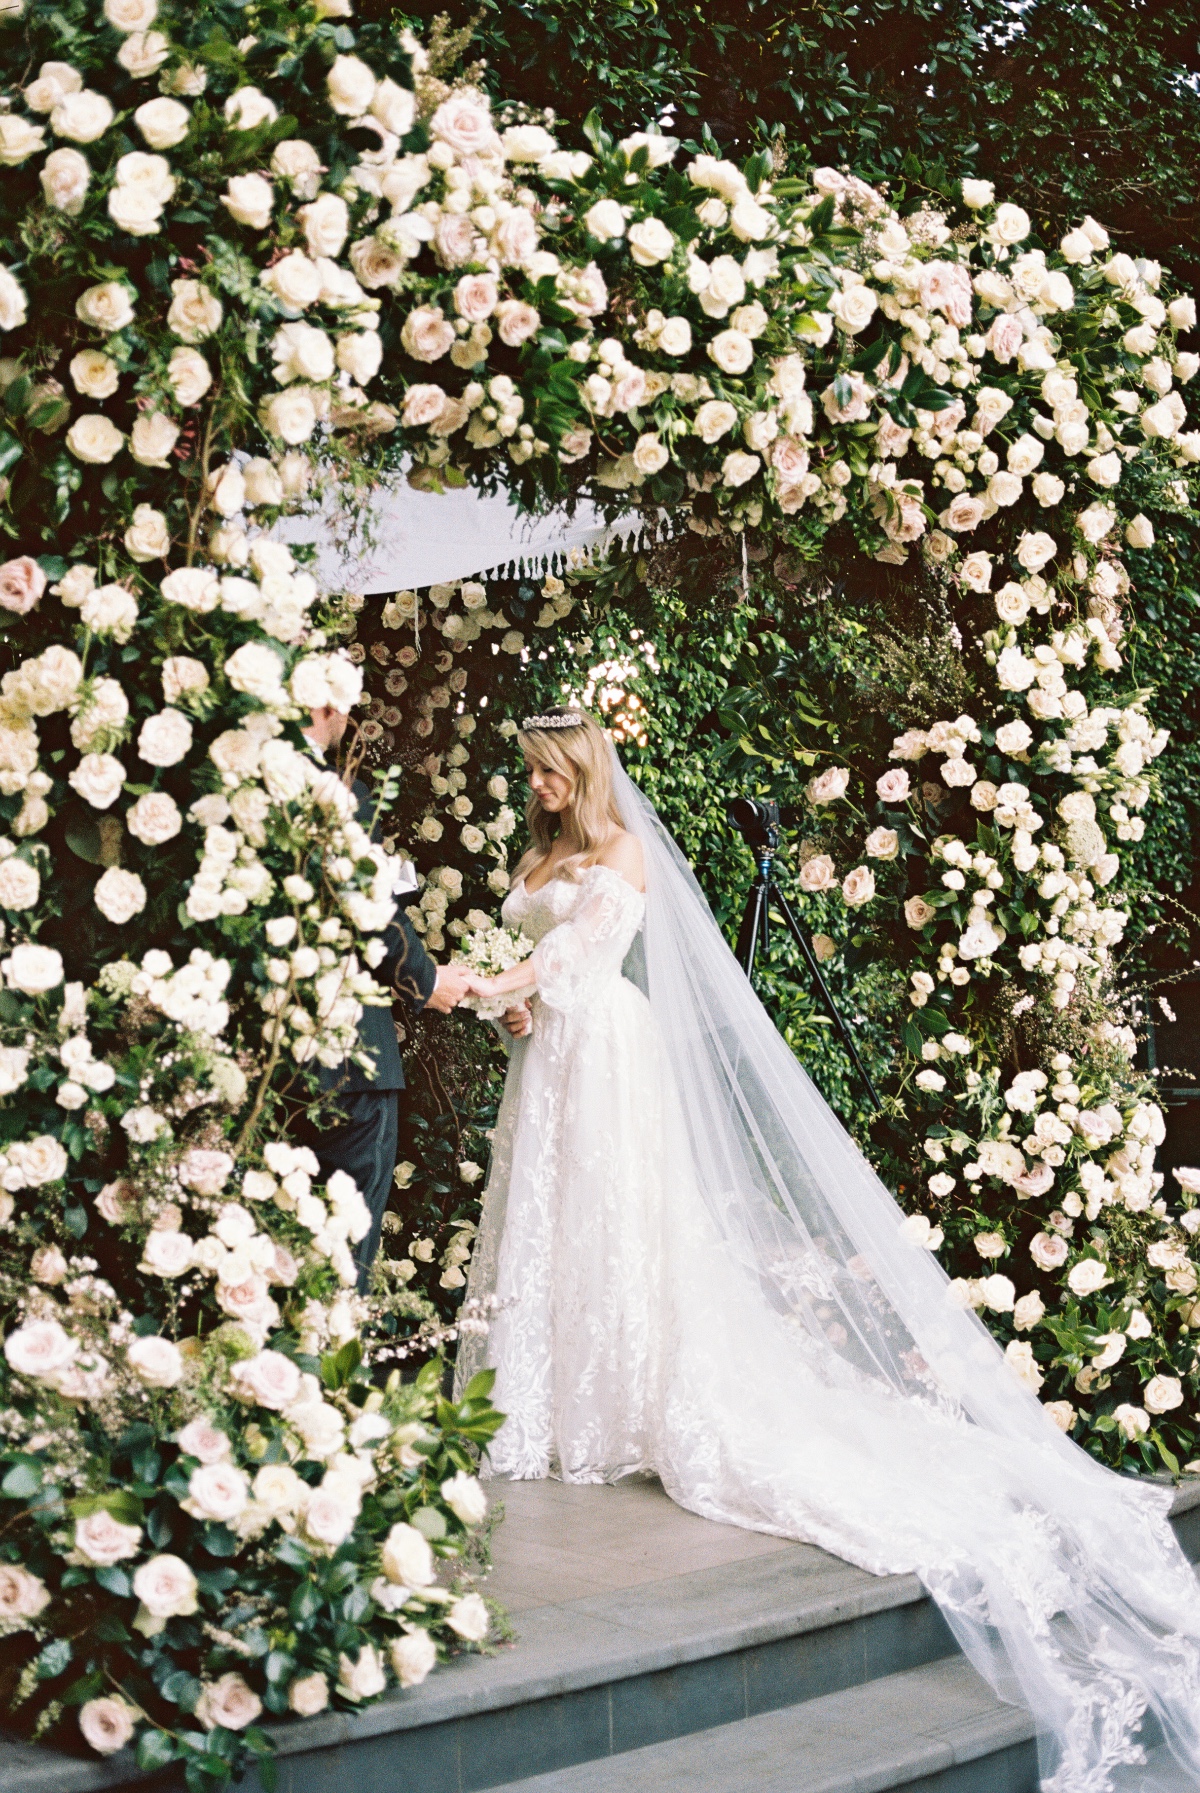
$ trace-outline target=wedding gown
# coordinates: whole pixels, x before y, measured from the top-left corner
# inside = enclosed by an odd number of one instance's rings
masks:
[[[1034,1711],[1046,1793],[1200,1787],[1200,1604],[1195,1580],[1168,1527],[1169,1494],[1104,1470],[1055,1429],[974,1316],[950,1305],[942,1270],[900,1233],[901,1215],[758,1006],[666,833],[624,774],[617,774],[623,811],[647,850],[647,897],[603,865],[530,892],[519,881],[504,904],[503,920],[536,942],[532,1034],[513,1043],[468,1293],[500,1299],[487,1339],[460,1346],[460,1378],[487,1362],[496,1369],[495,1404],[509,1417],[490,1449],[491,1475],[598,1483],[652,1471],[678,1504],[707,1518],[814,1543],[874,1573],[916,1572],[938,1602],[967,1654],[1000,1695]]]

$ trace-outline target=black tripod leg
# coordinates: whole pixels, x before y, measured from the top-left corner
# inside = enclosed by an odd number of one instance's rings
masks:
[[[805,960],[824,1007],[861,1078],[876,1112],[883,1114],[883,1106],[858,1051],[857,1046],[838,1009],[826,984],[810,942],[782,893],[775,886],[771,894]]]
[[[739,930],[736,951],[736,957],[748,977],[752,974],[760,938],[764,931],[766,886],[760,881],[756,881],[748,894]]]

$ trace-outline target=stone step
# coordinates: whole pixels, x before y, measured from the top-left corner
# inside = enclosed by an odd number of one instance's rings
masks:
[[[633,1487],[564,1489],[558,1484],[519,1484],[506,1491],[512,1529],[505,1562],[498,1544],[497,1597],[513,1601],[515,1646],[453,1660],[419,1688],[392,1694],[359,1715],[336,1713],[270,1725],[278,1749],[279,1793],[383,1793],[418,1784],[423,1793],[471,1793],[567,1771],[590,1762],[609,1775],[626,1755],[718,1728],[751,1738],[770,1716],[822,1702],[932,1667],[966,1670],[948,1628],[915,1576],[875,1577],[817,1549],[709,1525],[673,1507],[660,1490]],[[0,1793],[91,1793],[123,1787],[177,1793],[173,1775],[141,1777],[126,1754],[104,1763],[11,1742],[0,1751]],[[1191,1556],[1200,1544],[1200,1486],[1178,1493],[1175,1526]],[[569,1511],[573,1531],[555,1538],[554,1511]],[[262,1793],[254,1775],[241,1784],[249,1793]],[[1009,1793],[1008,1782],[996,1781],[985,1793]],[[896,1783],[864,1781],[855,1793]]]
[[[1022,1709],[1002,1704],[960,1655],[795,1705],[601,1760],[510,1783],[503,1793],[747,1793],[882,1793],[889,1788],[924,1793],[1037,1793],[1038,1773],[1032,1722]]]

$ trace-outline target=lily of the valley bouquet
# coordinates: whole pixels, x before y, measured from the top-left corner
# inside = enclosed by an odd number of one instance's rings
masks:
[[[463,937],[460,949],[454,956],[454,961],[482,977],[493,978],[526,960],[533,951],[534,943],[521,932],[495,923],[481,911],[472,910],[467,918],[472,927]],[[471,1009],[484,1020],[496,1020],[534,993],[536,985],[532,979],[527,987],[495,997],[466,997],[461,1006]]]

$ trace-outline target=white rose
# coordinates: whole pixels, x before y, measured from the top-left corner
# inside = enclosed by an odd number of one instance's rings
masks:
[[[1010,203],[1003,203],[997,208],[986,234],[992,242],[1002,246],[1010,246],[1023,240],[1028,236],[1031,226],[1028,214],[1022,208]]]
[[[260,276],[262,283],[288,311],[298,314],[321,298],[321,271],[301,249],[292,249],[291,254],[283,256]]]
[[[214,335],[223,320],[223,305],[216,295],[200,281],[192,279],[177,279],[172,282],[173,298],[167,314],[167,327],[185,343],[194,344]]]
[[[179,1276],[192,1266],[194,1256],[192,1239],[185,1233],[156,1227],[149,1234],[144,1244],[139,1270],[169,1279]]]
[[[302,139],[288,139],[276,145],[272,154],[271,163],[272,172],[289,181],[295,196],[307,200],[315,198],[319,186],[321,159],[314,145]]]
[[[45,114],[51,112],[65,94],[79,91],[82,87],[82,76],[70,64],[54,61],[42,62],[37,78],[24,89],[24,100],[30,110]]]
[[[1178,1378],[1156,1374],[1143,1388],[1143,1400],[1146,1410],[1152,1414],[1160,1414],[1168,1412],[1180,1406],[1184,1399],[1181,1383]]]
[[[162,97],[144,103],[134,111],[134,121],[151,150],[159,151],[175,147],[184,140],[190,127],[191,117],[189,109],[174,99]]]
[[[104,753],[91,753],[83,756],[68,776],[68,783],[92,808],[103,810],[109,808],[119,795],[125,780],[125,769],[121,761],[113,755]]]
[[[1057,476],[1047,472],[1038,472],[1032,481],[1031,490],[1036,501],[1045,508],[1053,508],[1061,502],[1065,492],[1064,482]]]
[[[65,438],[66,446],[77,459],[89,464],[106,464],[112,461],[124,445],[125,437],[108,418],[100,414],[84,414],[73,423]]]
[[[670,229],[658,217],[650,217],[642,220],[632,226],[628,233],[628,242],[632,258],[637,265],[644,267],[654,266],[669,259],[674,249],[675,239]]]
[[[146,907],[147,895],[142,879],[134,873],[111,866],[103,874],[95,886],[94,899],[98,908],[113,925],[123,926]]]
[[[146,466],[166,469],[169,464],[168,458],[177,442],[180,432],[179,428],[165,413],[151,412],[139,415],[134,424],[130,440],[130,452],[135,460]]]
[[[153,1557],[139,1567],[133,1577],[133,1591],[151,1616],[157,1619],[191,1615],[198,1609],[198,1583],[189,1565],[179,1557],[168,1553]]]
[[[120,331],[132,322],[134,316],[133,295],[129,287],[119,281],[110,281],[85,289],[76,302],[76,316],[83,322],[107,335]]]
[[[63,96],[50,115],[51,126],[57,135],[82,143],[90,143],[101,137],[111,124],[115,115],[111,103],[102,95],[90,90],[85,89]]]
[[[369,107],[370,113],[383,127],[385,131],[398,138],[405,138],[413,128],[416,104],[414,93],[387,77],[377,83]]]
[[[208,567],[181,568],[167,575],[160,585],[162,598],[168,602],[199,613],[207,613],[217,608],[221,601],[221,582]]]
[[[994,198],[995,187],[991,181],[964,178],[961,185],[963,204],[971,210],[979,210],[991,204]]]
[[[140,563],[163,558],[170,552],[170,537],[165,515],[148,504],[140,504],[135,507],[132,521],[124,534],[124,545],[131,558]]]
[[[112,584],[94,588],[83,598],[79,607],[81,621],[98,636],[110,635],[119,643],[127,642],[137,620],[138,608],[132,593],[123,585]]]
[[[90,179],[90,169],[87,159],[77,150],[61,148],[51,152],[42,167],[40,180],[47,203],[69,215],[77,215],[82,208]]]
[[[1078,1296],[1084,1296],[1095,1293],[1111,1281],[1107,1268],[1103,1263],[1095,1259],[1085,1258],[1076,1263],[1068,1273],[1067,1282],[1071,1291]]]
[[[129,35],[117,54],[117,61],[135,79],[147,78],[158,70],[170,55],[170,42],[164,33],[157,31],[137,31]]]
[[[351,379],[359,386],[365,386],[377,373],[382,361],[382,345],[378,332],[360,331],[339,336],[336,346],[336,361],[339,368],[350,375]]]
[[[26,860],[13,856],[0,862],[0,907],[12,911],[26,910],[36,905],[40,892],[40,877],[35,867]]]
[[[707,346],[708,355],[723,372],[732,376],[745,372],[753,362],[754,352],[752,339],[734,328],[717,333]]]
[[[317,413],[311,389],[304,385],[295,385],[280,393],[274,395],[262,405],[260,413],[264,426],[269,433],[291,446],[296,446],[310,439],[317,425]]]
[[[326,332],[302,321],[284,323],[272,337],[271,350],[275,363],[274,374],[281,385],[296,380],[323,382],[332,377],[335,363],[334,346]]]
[[[327,1708],[329,1701],[328,1681],[324,1674],[315,1672],[292,1681],[288,1690],[288,1708],[302,1717],[314,1716]]]
[[[479,1594],[469,1594],[452,1602],[447,1611],[446,1622],[455,1633],[466,1641],[481,1642],[487,1637],[491,1624],[490,1616],[486,1604]]]
[[[197,404],[211,386],[212,378],[210,368],[204,356],[194,349],[182,347],[173,351],[166,371],[167,379],[176,400],[183,408]]]
[[[143,722],[138,738],[138,752],[140,757],[148,763],[156,766],[167,767],[177,764],[186,756],[192,746],[193,732],[191,722],[178,710],[168,708]]]
[[[402,1688],[418,1685],[424,1681],[437,1662],[437,1647],[429,1632],[423,1629],[415,1629],[396,1639],[390,1646],[390,1661],[398,1682]]]
[[[0,117],[0,166],[18,166],[44,147],[45,132],[42,128],[19,116],[10,114]]]
[[[441,1485],[442,1497],[463,1525],[469,1528],[481,1523],[487,1513],[487,1498],[477,1478],[460,1472]]]
[[[694,433],[710,446],[737,425],[737,413],[733,405],[725,401],[711,400],[703,404],[697,412],[693,424]]]
[[[10,957],[2,963],[7,987],[31,996],[42,994],[58,987],[64,980],[63,962],[58,950],[28,943],[14,948]]]
[[[104,17],[115,29],[123,33],[145,31],[155,20],[157,13],[157,0],[104,0]]]
[[[735,488],[746,483],[756,475],[762,465],[760,456],[736,449],[726,456],[722,464],[722,481],[727,487]]]
[[[328,74],[326,84],[330,106],[337,113],[346,117],[359,118],[369,109],[376,89],[376,79],[370,68],[357,57],[340,55],[335,60]]]
[[[173,797],[165,792],[147,792],[142,795],[126,813],[126,826],[132,835],[146,845],[159,845],[175,837],[181,831],[182,817]]]
[[[345,201],[333,193],[323,193],[315,201],[301,208],[299,214],[304,230],[308,250],[311,256],[337,257],[345,242],[349,226],[349,214]]]
[[[224,116],[231,128],[239,130],[252,130],[265,123],[274,123],[278,116],[278,110],[274,103],[256,87],[246,86],[238,89],[227,98],[224,107]]]
[[[281,1353],[265,1350],[255,1357],[238,1363],[231,1372],[236,1391],[243,1398],[274,1411],[284,1411],[295,1402],[301,1387],[300,1372],[292,1360]]]
[[[347,1700],[356,1701],[376,1698],[387,1687],[382,1655],[371,1644],[364,1644],[360,1650],[357,1658],[353,1659],[343,1652],[339,1657],[338,1690]]]
[[[183,1375],[183,1359],[176,1345],[162,1337],[153,1335],[136,1338],[127,1349],[126,1356],[129,1366],[141,1382],[150,1387],[168,1388],[176,1385]]]
[[[265,230],[270,223],[274,200],[274,193],[270,182],[262,175],[252,173],[230,178],[221,202],[235,222],[259,231]]]
[[[829,303],[829,310],[841,330],[849,335],[863,330],[874,316],[877,308],[876,295],[866,284],[850,287],[833,295]]]
[[[416,1589],[429,1586],[435,1578],[434,1558],[427,1540],[413,1527],[404,1522],[392,1527],[382,1548],[381,1563],[385,1576],[393,1583]]]
[[[584,215],[583,223],[590,234],[600,242],[606,242],[624,236],[626,225],[624,214],[618,202],[612,199],[604,199],[596,202]]]

